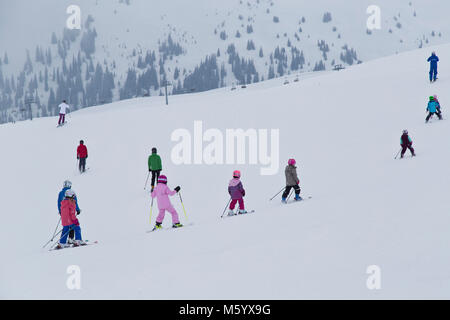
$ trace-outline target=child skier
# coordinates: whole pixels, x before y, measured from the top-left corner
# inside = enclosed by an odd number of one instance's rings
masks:
[[[301,188],[300,190],[299,184],[300,182],[298,178],[297,171],[296,163],[295,159],[288,159],[288,164],[285,169],[286,183],[286,188],[282,196],[282,202],[285,203],[287,202],[287,198],[292,188],[295,190],[295,200],[297,201],[301,201],[302,199],[300,196]]]
[[[426,109],[429,113],[425,120],[427,124],[429,120],[435,113],[438,116],[439,120],[442,120],[442,116],[437,111],[438,103],[435,101],[433,96],[430,96],[429,98],[429,102]]]
[[[78,220],[76,216],[76,195],[74,191],[69,188],[65,193],[65,198],[61,204],[61,220],[63,227],[61,235],[60,241],[55,249],[61,249],[69,246],[66,244],[68,235],[70,230],[74,230],[75,234],[75,241],[73,246],[81,246],[87,244],[82,240],[81,233],[81,229]]]
[[[151,187],[151,191],[155,190],[154,189],[155,183],[159,178],[160,174],[162,170],[162,162],[160,157],[157,153],[157,149],[156,148],[152,148],[152,154],[149,156],[148,161],[148,166],[149,170],[152,174]]]
[[[244,189],[241,181],[240,180],[241,175],[240,171],[237,170],[233,172],[233,179],[229,181],[228,191],[231,197],[231,201],[230,203],[228,215],[231,216],[235,215],[234,210],[237,203],[239,203],[239,214],[246,214],[247,212],[245,208],[243,197],[245,196],[245,189]]]
[[[88,159],[88,152],[87,148],[84,144],[84,141],[82,140],[81,139],[80,144],[77,149],[77,158],[79,161],[79,169],[80,173],[81,173],[85,172],[86,162],[87,157]]]
[[[178,186],[172,191],[168,188],[167,183],[167,178],[165,175],[161,175],[158,179],[158,184],[157,185],[151,194],[151,198],[157,198],[159,214],[156,220],[156,224],[153,230],[162,229],[162,223],[165,216],[165,212],[166,210],[171,213],[172,217],[173,228],[183,227],[179,220],[179,217],[177,212],[169,200],[169,196],[172,196],[179,192],[181,188]]]
[[[430,69],[429,76],[430,82],[435,82],[437,79],[437,63],[439,62],[439,58],[437,57],[435,52],[432,52],[432,54],[427,60],[429,63],[430,61]]]
[[[65,195],[66,191],[71,189],[72,185],[71,181],[66,180],[63,184],[63,188],[59,193],[57,203],[58,211],[61,216],[61,204],[65,197]],[[70,230],[69,235],[68,243],[71,244],[74,242],[74,230]],[[78,205],[77,199],[76,195],[75,197],[76,211],[78,216],[81,212],[81,210]]]
[[[401,145],[402,149],[401,154],[401,158],[403,158],[405,153],[407,149],[409,149],[413,157],[415,156],[415,152],[413,148],[412,147],[412,141],[408,134],[408,130],[404,130],[400,140]]]

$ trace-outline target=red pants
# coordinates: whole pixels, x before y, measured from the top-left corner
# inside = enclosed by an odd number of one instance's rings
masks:
[[[60,124],[65,122],[65,114],[59,114],[59,118],[58,125],[60,125]]]
[[[241,199],[233,199],[230,204],[230,210],[234,210],[236,203],[239,202],[239,209],[241,210],[245,210],[243,198],[239,198]]]

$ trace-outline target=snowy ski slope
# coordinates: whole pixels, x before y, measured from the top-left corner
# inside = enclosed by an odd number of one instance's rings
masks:
[[[0,298],[51,299],[260,299],[359,298],[363,299],[408,298],[449,298],[450,258],[448,253],[449,231],[450,150],[446,142],[450,130],[449,121],[423,123],[428,95],[438,94],[446,118],[450,96],[447,89],[450,65],[444,57],[450,55],[450,45],[434,47],[441,59],[439,81],[432,85],[427,82],[429,48],[371,61],[339,72],[329,72],[284,86],[280,79],[232,91],[228,88],[203,93],[170,97],[170,105],[166,108],[163,97],[142,98],[81,110],[69,116],[67,127],[56,128],[57,118],[45,118],[0,126],[0,141],[3,151],[0,169],[0,255]],[[170,159],[172,148],[171,133],[183,127],[192,133],[195,120],[202,120],[204,129],[280,129],[280,166],[278,175],[260,176],[260,165],[174,165]],[[188,219],[184,215],[178,197],[171,198],[184,223],[195,222],[192,227],[149,234],[150,196],[143,188],[147,172],[147,158],[153,146],[158,147],[170,188],[180,184]],[[98,245],[51,252],[40,249],[53,233],[58,217],[56,200],[64,179],[71,179],[83,213],[79,217],[84,239],[100,241]],[[290,156],[297,159],[303,194],[314,196],[310,201],[283,206],[276,198],[272,203],[267,200],[284,186],[284,166]],[[225,219],[219,219],[228,199],[227,184],[234,169],[241,169],[247,208],[256,210],[255,214]],[[404,128],[409,129],[418,157],[394,160]],[[79,139],[84,139],[89,151],[88,172],[82,176],[77,173],[75,152]],[[366,268],[377,264],[381,269],[381,290],[368,290]],[[81,290],[68,290],[66,268],[78,265],[81,271]],[[168,214],[164,226],[171,226]]]

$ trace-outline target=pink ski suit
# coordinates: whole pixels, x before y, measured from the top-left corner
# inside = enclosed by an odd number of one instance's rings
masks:
[[[174,224],[180,223],[179,219],[178,214],[172,205],[168,197],[176,194],[176,191],[172,191],[168,188],[166,184],[162,183],[158,183],[151,195],[152,198],[157,198],[158,206],[159,210],[159,214],[156,220],[157,223],[162,223],[165,216],[165,211],[171,212],[173,225]]]

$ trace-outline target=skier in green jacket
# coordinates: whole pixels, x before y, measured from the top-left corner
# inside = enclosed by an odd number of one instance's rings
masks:
[[[153,191],[155,184],[155,182],[159,177],[162,170],[162,162],[160,157],[157,153],[157,149],[153,147],[152,152],[153,153],[149,156],[148,161],[149,172],[153,173],[152,174],[151,186],[151,190]]]

